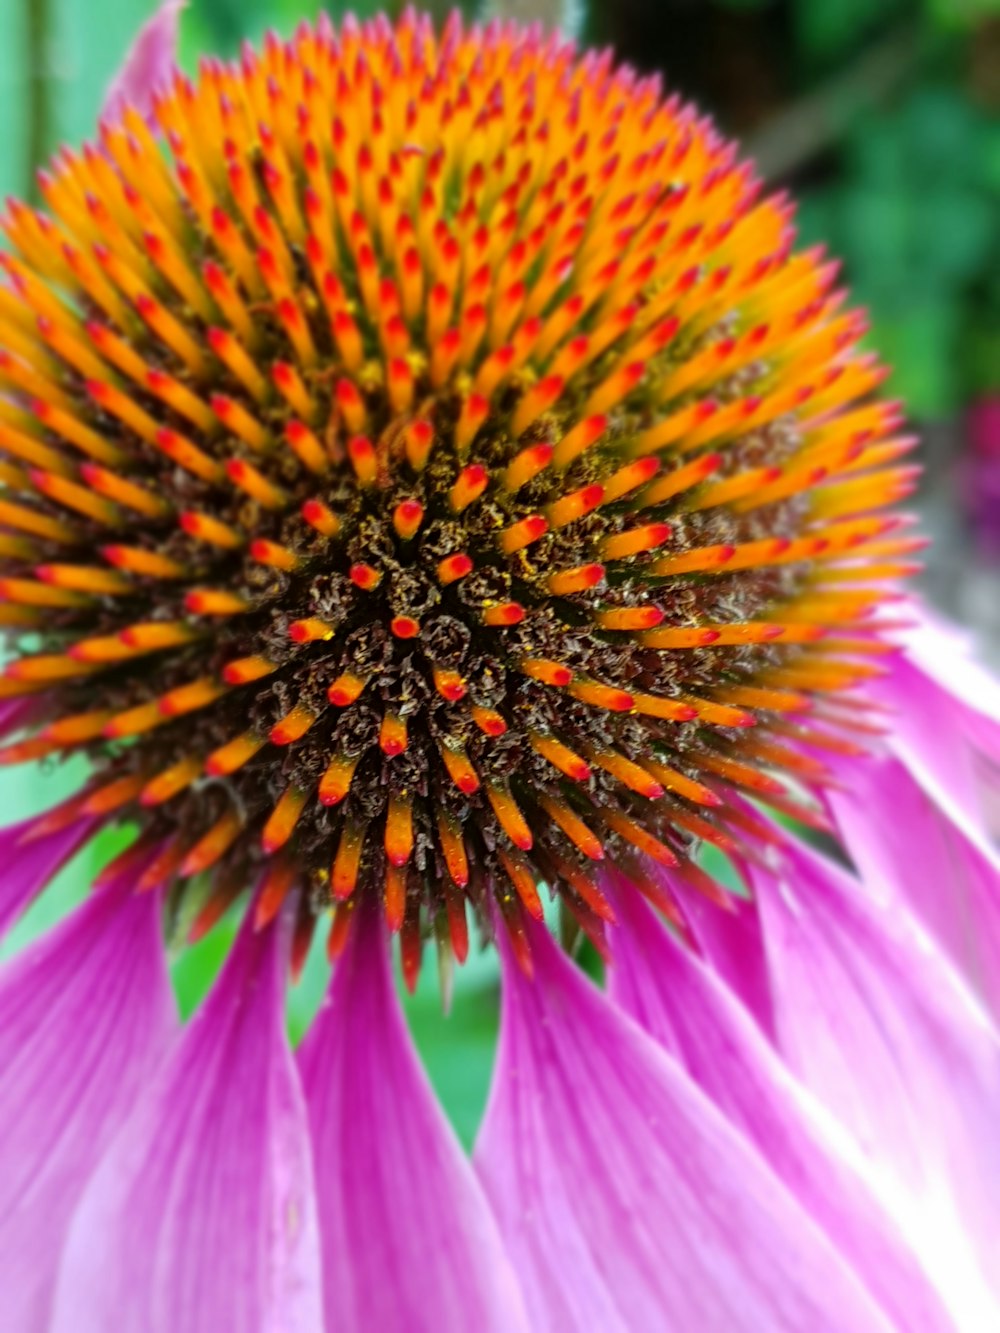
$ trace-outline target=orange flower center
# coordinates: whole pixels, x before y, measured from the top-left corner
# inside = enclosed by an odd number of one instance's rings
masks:
[[[837,733],[856,715],[842,694],[873,670],[879,604],[914,544],[882,510],[912,486],[896,407],[869,397],[882,378],[821,254],[795,252],[787,202],[767,197],[707,122],[623,69],[511,26],[436,37],[424,19],[330,32],[306,27],[231,66],[206,61],[195,81],[179,75],[155,109],[155,133],[135,110],[102,132],[101,147],[63,153],[42,180],[47,212],[10,205],[1,304],[0,618],[18,642],[0,693],[38,695],[30,733],[2,752],[7,763],[83,749],[96,773],[76,807],[137,821],[175,874],[175,894],[209,880],[196,931],[206,928],[262,867],[261,921],[301,882],[303,932],[326,903],[340,904],[335,943],[360,898],[377,897],[414,976],[422,931],[438,920],[458,957],[467,951],[467,904],[489,921],[493,902],[519,940],[523,910],[539,916],[544,880],[597,941],[610,910],[593,879],[592,863],[607,856],[641,879],[643,861],[686,865],[692,839],[731,848],[749,817],[730,789],[786,803],[775,769],[819,781],[823,770],[795,742],[844,746]]]

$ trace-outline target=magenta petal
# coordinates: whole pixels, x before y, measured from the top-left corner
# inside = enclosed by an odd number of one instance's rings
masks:
[[[951,705],[954,719],[969,745],[988,755],[1000,766],[1000,681],[975,660],[971,637],[918,604],[910,604],[907,612],[915,615],[918,622],[915,628],[904,636],[905,654],[901,661],[934,687]],[[890,694],[894,691],[898,673],[893,672],[875,688]]]
[[[21,698],[14,697],[0,701],[0,737],[5,737],[18,730],[33,718],[44,703],[36,694]]]
[[[891,1198],[925,1264],[954,1309],[964,1309],[967,1327],[1000,1327],[1000,1313],[987,1292],[1000,1296],[1000,1268],[996,1261],[1000,1237],[1000,1049],[994,1029],[934,944],[894,895],[879,901],[838,868],[789,839],[772,872],[752,865],[772,984],[779,1047],[793,1071],[852,1134],[868,1162],[870,1178]]]
[[[660,881],[680,906],[697,948],[706,961],[741,1000],[767,1035],[773,1036],[772,998],[755,904],[745,898],[728,895],[729,910],[723,910],[678,876],[647,861],[649,875]]]
[[[327,1325],[329,1329],[382,1331],[441,1330],[512,1331],[526,1327],[519,1289],[483,1193],[467,1160],[439,1108],[414,1051],[394,988],[380,922],[372,913],[356,918],[348,945],[334,974],[329,998],[305,1041],[301,1061],[313,1133],[323,1246]]]
[[[669,1051],[736,1128],[743,1132],[810,1215],[820,1225],[900,1330],[950,1329],[952,1325],[894,1223],[887,1218],[826,1127],[742,1005],[718,976],[665,929],[634,887],[616,876],[610,887],[620,923],[611,934],[614,966],[609,971],[609,993],[624,1010]]]
[[[0,972],[0,1268],[4,1327],[24,1333],[47,1329],[60,1249],[75,1205],[100,1156],[176,1032],[160,934],[160,905],[157,894],[135,896],[121,879],[84,903],[54,930],[26,949]]]
[[[890,710],[887,721],[892,730],[886,740],[887,748],[902,761],[933,800],[958,827],[973,835],[984,829],[984,789],[982,763],[976,752],[988,753],[991,735],[995,732],[996,762],[1000,765],[1000,724],[971,708],[962,696],[946,689],[914,662],[901,657],[893,665],[890,674],[877,684],[876,695]],[[952,658],[958,680],[961,659]]]
[[[245,926],[218,981],[103,1159],[76,1212],[60,1270],[54,1333],[105,1333],[116,1329],[151,1333],[315,1333],[322,1328],[319,1253],[306,1111],[284,1027],[285,930],[282,924],[256,934]]]
[[[170,76],[175,66],[180,16],[188,0],[162,0],[155,13],[142,27],[108,89],[102,111],[102,120],[113,121],[118,119],[127,105],[135,106],[144,116],[151,112],[153,97]]]
[[[533,930],[534,981],[526,979],[508,957],[505,961],[499,1066],[474,1157],[526,1290],[532,1328],[623,1330],[686,1329],[715,1333],[737,1329],[779,1331],[886,1329],[890,1327],[843,1261],[750,1145],[676,1064],[566,960],[542,929]]]
[[[891,896],[910,906],[1000,1024],[1000,856],[976,828],[959,828],[933,801],[901,762],[889,756],[835,764],[840,783],[826,798],[843,841],[863,879],[882,896]]]
[[[0,829],[0,864],[4,868],[0,880],[0,936],[4,933],[62,867],[91,836],[99,821],[92,817],[77,818],[54,831],[40,836],[32,836],[45,815]]]

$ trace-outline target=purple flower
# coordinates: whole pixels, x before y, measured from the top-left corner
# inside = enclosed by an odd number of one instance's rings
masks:
[[[962,500],[973,530],[979,554],[988,562],[995,562],[1000,551],[1000,396],[996,392],[970,404],[966,418],[967,447],[961,463],[959,478]]]
[[[92,774],[69,801],[0,831],[0,931],[7,932],[76,852],[109,826],[131,831],[85,902],[0,969],[0,1290],[17,1333],[308,1333],[337,1329],[987,1330],[1000,1324],[1000,854],[1000,687],[977,667],[965,642],[896,589],[918,544],[889,508],[912,487],[897,407],[871,398],[881,378],[820,254],[796,252],[787,201],[768,198],[707,121],[632,72],[516,25],[322,22],[187,79],[172,68],[180,5],[170,0],[147,25],[109,95],[98,150],[63,154],[42,181],[47,211],[10,205],[0,307],[0,614],[15,640],[0,682],[4,763],[85,752]],[[411,987],[432,940],[444,977],[470,951],[469,920],[501,956],[501,1033],[489,1104],[470,1160],[438,1107],[411,1041],[393,977],[391,937]],[[231,910],[237,938],[209,995],[185,1026],[175,1021],[163,943],[195,939]],[[297,1054],[287,1041],[286,992],[322,921],[333,966],[328,995]],[[582,939],[607,966],[601,989],[571,956]],[[564,950],[546,921],[546,894],[560,915]]]
[[[170,79],[174,71],[180,18],[188,0],[162,0],[155,13],[139,32],[124,62],[107,91],[102,112],[103,118],[110,122],[119,120],[126,107],[133,106],[147,112],[152,106],[153,98]]]

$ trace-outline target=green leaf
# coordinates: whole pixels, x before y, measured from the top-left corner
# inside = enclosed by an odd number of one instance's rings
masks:
[[[920,87],[908,100],[901,114],[900,125],[904,147],[913,177],[920,182],[937,189],[943,182],[973,178],[984,129],[982,118],[965,94],[953,87]]]
[[[1000,393],[1000,321],[996,321],[992,327],[987,327],[984,320],[982,326],[967,330],[965,345],[963,349],[963,363],[966,368],[965,377],[971,395],[985,395],[994,396]]]
[[[866,185],[882,189],[904,189],[912,171],[904,127],[899,116],[880,113],[865,113],[857,119],[844,146],[844,172],[846,179],[861,178]]]
[[[835,62],[860,44],[870,33],[903,7],[903,0],[794,0],[792,18],[799,45],[807,61],[825,65]]]
[[[0,141],[4,145],[0,157],[0,199],[12,194],[22,196],[27,193],[31,165],[27,160],[29,133],[29,72],[27,68],[27,37],[24,6],[5,0],[0,6],[0,125]],[[40,77],[43,71],[36,71],[36,77]]]
[[[980,180],[986,188],[1000,196],[1000,125],[989,127],[984,133],[981,152],[978,160]]]
[[[102,831],[65,865],[19,920],[0,946],[0,959],[11,956],[55,925],[88,896],[97,873],[111,860],[128,846],[134,836],[133,830],[113,827]]]
[[[66,865],[12,929],[0,948],[0,958],[8,957],[54,924],[86,896],[97,872],[132,839],[132,832],[110,829],[100,833]],[[3,824],[13,824],[51,808],[81,788],[89,769],[81,757],[56,767],[39,763],[0,770],[0,803],[3,809]]]
[[[137,32],[154,11],[152,0],[88,0],[84,5],[77,0],[50,0],[51,22],[48,42],[51,64],[51,121],[55,140],[73,145],[94,137],[101,105],[110,82],[124,59]]]
[[[222,966],[235,938],[244,907],[241,903],[238,908],[231,911],[219,921],[213,929],[194,945],[181,948],[172,960],[170,971],[175,994],[182,1019],[187,1020],[201,1003]]]
[[[910,257],[914,272],[921,274],[925,287],[936,283],[957,287],[975,278],[982,268],[988,264],[997,241],[997,219],[985,196],[974,190],[957,188],[929,191],[912,209],[912,249]]]
[[[699,850],[697,858],[698,865],[727,890],[737,896],[748,897],[748,892],[733,864],[723,852],[710,844],[705,843]]]
[[[451,1011],[447,1016],[442,1013],[436,978],[423,978],[414,997],[405,997],[405,1007],[412,1034],[433,1086],[462,1143],[468,1148],[472,1146],[486,1101],[494,1058],[499,1020],[499,981],[496,973],[490,978],[481,971],[479,977],[458,981]]]
[[[913,285],[913,273],[911,255],[913,218],[910,202],[904,192],[888,189],[873,189],[859,185],[844,192],[839,201],[839,235],[851,282],[857,283],[865,299],[892,298]]]
[[[940,419],[958,410],[963,397],[964,375],[958,356],[959,307],[946,303],[911,306],[899,319],[876,318],[874,340],[881,354],[893,369],[886,391],[905,400],[909,412],[914,418]]]
[[[1000,0],[924,0],[928,14],[942,27],[948,29],[970,28],[1000,14]]]
[[[828,189],[815,189],[802,195],[798,200],[795,217],[795,223],[798,234],[798,243],[803,246],[821,244],[838,253],[842,250],[839,239],[838,191]]]

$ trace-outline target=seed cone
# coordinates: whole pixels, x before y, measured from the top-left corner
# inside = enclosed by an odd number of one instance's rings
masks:
[[[774,768],[821,779],[794,741],[844,745],[837,732],[860,713],[841,694],[872,671],[879,601],[913,545],[881,511],[913,486],[896,406],[869,399],[883,372],[856,344],[864,329],[820,252],[794,252],[789,204],[768,197],[706,120],[626,69],[512,25],[441,34],[411,14],[399,23],[315,27],[172,81],[149,124],[133,109],[80,153],[65,151],[41,178],[46,211],[9,204],[0,306],[1,619],[17,642],[0,693],[36,696],[25,735],[2,752],[7,763],[83,749],[96,775],[73,807],[137,822],[166,858],[178,897],[198,882],[202,931],[265,866],[255,910],[264,921],[301,882],[301,937],[328,903],[339,903],[335,948],[358,901],[377,899],[414,977],[422,933],[432,925],[460,958],[467,950],[466,902],[488,926],[502,918],[524,954],[523,910],[540,915],[539,882],[548,882],[598,944],[610,912],[587,868],[605,856],[641,872],[643,858],[684,867],[692,838],[732,847],[749,817],[732,787],[784,804]]]

